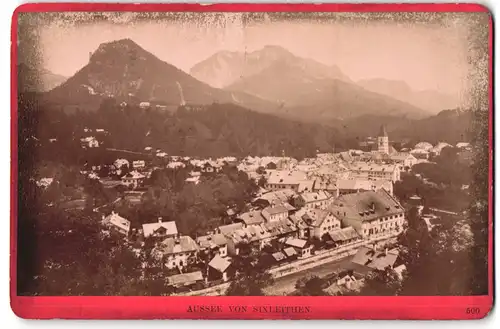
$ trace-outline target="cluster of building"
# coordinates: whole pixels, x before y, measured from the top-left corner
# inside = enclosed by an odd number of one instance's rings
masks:
[[[353,150],[347,152],[318,154],[315,158],[300,161],[287,157],[247,157],[239,161],[232,157],[213,159],[172,158],[168,166],[174,169],[191,165],[199,170],[190,174],[186,181],[198,184],[202,173],[219,172],[226,164],[232,164],[256,181],[265,178],[266,183],[248,206],[248,211],[239,214],[230,208],[227,213],[233,223],[222,225],[202,236],[193,237],[179,234],[175,222],[164,222],[160,219],[156,222],[143,225],[137,233],[145,239],[149,238],[157,240],[153,253],[167,269],[176,270],[179,274],[169,277],[168,282],[174,286],[188,285],[200,281],[229,281],[237,270],[233,264],[233,258],[249,248],[262,255],[262,259],[272,266],[313,256],[319,248],[359,248],[360,242],[382,241],[396,236],[402,232],[406,212],[393,195],[393,184],[401,179],[401,172],[408,170],[415,164],[427,160],[418,155],[421,150],[438,153],[449,144],[443,143],[430,147],[425,143],[418,143],[413,150],[397,152],[390,146],[386,130],[383,126],[378,137],[376,150],[368,152]],[[123,183],[131,189],[140,186],[147,175],[145,161],[135,161],[131,164],[120,158],[114,165],[119,170],[124,164],[133,169],[121,178]],[[127,236],[132,232],[130,222],[113,212],[102,220],[104,224]],[[191,265],[201,263],[206,264],[204,268],[193,271]]]

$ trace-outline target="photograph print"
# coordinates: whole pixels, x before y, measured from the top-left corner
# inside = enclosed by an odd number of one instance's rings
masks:
[[[22,12],[17,12],[13,65],[16,91],[12,117],[18,130],[13,132],[14,201],[15,295],[24,296],[481,296],[491,294],[490,224],[492,214],[489,191],[491,182],[490,59],[491,18],[489,12],[91,12]]]

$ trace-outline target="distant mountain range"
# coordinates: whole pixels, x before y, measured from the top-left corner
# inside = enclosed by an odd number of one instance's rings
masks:
[[[154,105],[208,105],[216,103],[231,103],[254,111],[297,120],[327,124],[367,115],[401,117],[411,119],[417,119],[429,116],[428,112],[408,102],[380,92],[371,91],[368,83],[363,83],[364,88],[352,81],[337,67],[325,65],[313,60],[299,57],[285,49],[277,46],[268,46],[248,54],[233,52],[220,52],[194,66],[189,74],[158,58],[128,38],[101,44],[90,57],[89,62],[74,75],[56,87],[41,94],[40,98],[52,108],[76,109],[95,111],[106,98],[113,98],[121,103],[134,104],[148,102]]]
[[[311,59],[307,59],[298,57],[282,47],[269,45],[261,49],[249,53],[222,51],[217,53],[193,66],[189,72],[192,76],[213,86],[219,88],[224,88],[236,84],[240,81],[260,73],[276,64],[284,61],[295,64],[300,67],[306,72],[315,76],[326,78],[351,81],[337,66],[327,66]]]
[[[267,46],[259,50],[247,54],[235,52],[220,52],[195,65],[190,72],[193,76],[209,84],[233,91],[243,91],[267,100],[280,103],[281,107],[275,114],[291,117],[302,120],[322,122],[342,118],[348,118],[368,114],[403,116],[414,118],[420,118],[429,115],[425,111],[417,107],[386,95],[373,92],[359,86],[350,79],[336,66],[329,66],[310,59],[303,58],[296,56],[284,48],[276,46]]]
[[[437,113],[443,110],[458,108],[458,100],[450,95],[432,90],[415,91],[402,81],[389,80],[385,79],[368,79],[357,81],[358,85],[370,91],[389,96],[417,107],[433,113]]]
[[[18,76],[18,92],[45,92],[50,90],[56,87],[66,81],[67,77],[62,76],[51,72],[47,70],[43,69],[34,68],[24,63],[17,64]]]

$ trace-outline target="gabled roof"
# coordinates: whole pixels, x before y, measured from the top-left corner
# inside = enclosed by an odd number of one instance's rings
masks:
[[[224,273],[231,264],[228,260],[223,258],[219,255],[217,255],[210,261],[209,266],[221,273]]]
[[[264,223],[266,219],[262,216],[261,211],[253,210],[255,211],[251,211],[238,215],[237,218],[238,219],[242,221],[247,225],[251,225]]]
[[[130,227],[131,223],[130,221],[120,216],[116,213],[112,212],[111,214],[106,217],[105,216],[104,222],[115,226],[128,232],[130,231]]]
[[[354,228],[350,227],[347,227],[342,229],[328,232],[329,235],[334,242],[340,242],[358,238],[361,238]]]
[[[284,243],[287,245],[294,247],[300,248],[304,248],[307,244],[307,240],[304,240],[296,238],[290,238]]]
[[[405,212],[403,208],[384,188],[377,191],[367,191],[343,195],[336,199],[329,208],[330,211],[340,218],[347,218],[362,221],[372,220],[384,216],[402,213]]]
[[[221,234],[228,236],[230,235],[237,230],[242,229],[243,227],[243,223],[234,223],[232,224],[231,224],[220,226],[218,228]]]
[[[287,257],[291,257],[295,255],[297,255],[297,253],[293,247],[288,247],[283,250],[283,252]]]
[[[310,226],[314,226],[317,227],[321,225],[326,218],[330,215],[331,215],[336,218],[334,214],[328,210],[318,209],[307,209],[304,215],[302,215],[302,219]]]
[[[194,283],[198,281],[202,281],[203,280],[203,276],[201,271],[195,271],[197,272],[185,273],[171,276],[166,278],[167,284],[172,285],[182,285]]]
[[[272,254],[273,258],[277,261],[281,261],[287,258],[286,257],[282,252],[277,252]]]
[[[269,217],[270,216],[283,213],[288,213],[288,208],[282,205],[277,205],[275,206],[271,206],[267,207],[262,210],[262,215],[263,217],[268,219]]]
[[[165,228],[166,232],[165,234],[172,235],[176,235],[178,232],[175,221],[170,221],[166,222],[159,222],[143,224],[142,227],[144,236],[147,237],[151,235],[155,232],[161,228]]]
[[[329,200],[331,196],[328,192],[324,191],[319,191],[317,192],[310,192],[302,193],[301,196],[305,203],[309,203]]]
[[[384,270],[387,266],[392,267],[395,263],[398,257],[398,251],[394,249],[394,250],[382,251],[375,251],[371,248],[363,246],[358,251],[352,260],[353,263],[361,265],[366,266],[373,269]]]
[[[222,234],[214,234],[212,235],[207,235],[198,237],[196,241],[201,248],[210,248],[223,246],[227,244],[227,240],[225,236]]]
[[[189,236],[180,236],[179,238],[175,238],[171,237],[163,240],[161,244],[157,249],[165,254],[173,254],[186,252],[190,252],[199,250],[197,243]]]

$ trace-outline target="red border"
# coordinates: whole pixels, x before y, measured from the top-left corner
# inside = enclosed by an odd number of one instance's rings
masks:
[[[11,306],[15,314],[23,318],[38,319],[64,318],[71,319],[260,319],[476,319],[485,317],[493,307],[493,192],[489,189],[489,294],[485,296],[445,297],[432,296],[426,297],[279,297],[105,297],[19,297],[16,293],[17,189],[17,72],[16,68],[17,50],[17,15],[22,12],[100,11],[143,11],[242,12],[450,12],[489,12],[486,7],[478,4],[271,4],[214,4],[210,5],[190,4],[140,4],[78,3],[44,3],[42,4],[23,4],[16,9],[12,17],[11,80],[11,252],[10,266],[11,284],[10,288]],[[490,153],[489,182],[493,180],[492,160],[493,120],[493,20],[490,12],[490,30],[489,38],[490,60],[490,84],[489,147]],[[274,306],[310,306],[310,313],[274,313],[251,312],[253,306]],[[186,311],[189,305],[222,306],[222,312],[200,313],[190,313]],[[246,305],[249,311],[245,313],[229,312],[228,305]],[[481,310],[478,314],[466,314],[466,308],[477,307]]]

